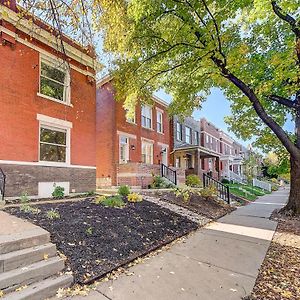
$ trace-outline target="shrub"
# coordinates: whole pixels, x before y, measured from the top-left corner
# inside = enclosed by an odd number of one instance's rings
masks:
[[[186,202],[188,202],[190,199],[190,197],[192,193],[192,192],[188,187],[186,188],[178,188],[174,190],[174,193],[176,197],[181,197],[179,196],[183,197],[183,201]]]
[[[59,219],[60,217],[60,216],[59,212],[58,212],[53,209],[50,210],[46,212],[47,218],[52,220],[55,219]]]
[[[206,187],[201,190],[200,191],[199,193],[202,197],[207,198],[211,198],[217,195],[217,190],[215,186],[213,185],[209,185],[211,186]]]
[[[20,211],[24,212],[25,213],[29,213],[36,214],[40,213],[40,209],[36,208],[38,207],[33,207],[27,204],[22,204],[20,207]]]
[[[124,201],[123,201],[121,196],[119,195],[115,196],[109,197],[105,197],[105,199],[100,202],[99,203],[107,207],[118,208],[123,208],[125,205]]]
[[[64,198],[64,188],[60,186],[56,186],[52,194],[52,197],[55,199],[60,199]]]
[[[186,185],[190,187],[201,187],[201,181],[199,177],[200,176],[194,175],[196,174],[191,174],[186,177]]]
[[[279,189],[277,185],[272,185],[271,190],[273,191],[277,191]]]
[[[130,194],[129,194],[127,198],[128,202],[141,202],[143,200],[142,195],[140,195],[136,193],[132,193]]]
[[[24,204],[24,203],[28,203],[29,201],[28,193],[27,192],[23,192],[20,197],[20,202]]]
[[[174,184],[168,182],[162,177],[158,175],[151,175],[153,176],[153,180],[149,187],[152,189],[156,189],[169,188],[174,188]]]
[[[230,184],[231,183],[230,180],[229,180],[225,178],[223,178],[221,182],[224,184]]]
[[[98,196],[94,201],[95,204],[101,204],[101,202],[102,202],[108,197],[104,196]]]
[[[125,185],[123,185],[119,187],[118,190],[118,194],[123,197],[127,197],[130,193],[130,189],[129,186]]]

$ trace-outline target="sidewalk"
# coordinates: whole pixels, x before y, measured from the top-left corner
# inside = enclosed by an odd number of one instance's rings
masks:
[[[241,208],[199,230],[184,243],[178,244],[143,263],[129,269],[135,274],[131,276],[122,275],[114,281],[105,282],[98,285],[97,290],[93,291],[86,297],[75,297],[71,299],[104,300],[110,299],[117,300],[161,300],[170,299],[174,300],[181,299],[191,300],[196,299],[223,300],[234,300],[250,294],[262,263],[277,225],[274,221],[269,220],[272,211],[283,206],[287,200],[289,190],[282,190],[260,197],[257,201]]]

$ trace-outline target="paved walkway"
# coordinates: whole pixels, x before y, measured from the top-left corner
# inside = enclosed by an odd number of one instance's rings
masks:
[[[281,190],[268,195],[261,197],[256,201],[244,207],[239,208],[234,212],[199,230],[184,242],[176,245],[143,263],[129,269],[135,274],[131,276],[122,275],[115,280],[101,283],[97,286],[97,290],[93,291],[86,297],[76,297],[72,299],[103,300],[111,299],[116,300],[163,300],[170,299],[175,300],[180,299],[189,300],[198,299],[221,300],[234,300],[250,294],[255,282],[259,269],[267,251],[276,228],[277,223],[268,219],[274,209],[282,207],[287,200],[289,190]]]

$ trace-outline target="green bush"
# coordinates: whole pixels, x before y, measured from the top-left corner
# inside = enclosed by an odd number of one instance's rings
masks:
[[[201,182],[200,178],[196,175],[195,174],[191,174],[186,177],[186,185],[190,187],[201,187]]]
[[[123,201],[121,196],[119,195],[115,196],[102,198],[104,199],[100,202],[99,203],[107,207],[118,208],[123,208],[125,205],[124,201]]]
[[[221,182],[224,184],[230,184],[231,183],[230,180],[229,180],[225,178],[223,178]]]
[[[183,198],[183,202],[189,202],[190,198],[192,194],[192,190],[188,187],[184,187],[186,188],[176,188],[174,191],[175,196],[177,197],[181,197]]]
[[[169,188],[173,188],[174,186],[173,184],[168,182],[161,176],[157,175],[153,175],[153,180],[151,184],[150,183],[150,188],[153,189],[158,189]]]
[[[64,198],[64,188],[60,186],[56,186],[52,194],[52,197],[55,199],[60,199]]]
[[[204,188],[199,191],[201,192],[199,192],[202,197],[207,198],[211,198],[216,196],[217,194],[217,189],[214,185],[210,185],[210,186]]]
[[[128,202],[139,202],[143,201],[143,199],[142,195],[141,195],[137,193],[133,193],[129,194],[127,198]]]
[[[47,218],[51,220],[58,219],[60,218],[60,216],[59,212],[58,212],[53,209],[50,210],[46,212]]]
[[[125,185],[123,185],[119,187],[118,190],[118,194],[123,197],[127,197],[130,193],[130,189],[129,186]]]

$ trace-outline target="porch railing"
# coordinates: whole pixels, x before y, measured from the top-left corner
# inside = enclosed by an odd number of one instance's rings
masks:
[[[204,188],[212,185],[217,188],[218,197],[220,198],[229,204],[230,204],[230,192],[229,187],[225,185],[211,177],[204,173],[203,176],[203,184]]]
[[[4,200],[5,192],[5,191],[6,175],[4,173],[2,169],[0,167],[0,199]]]
[[[161,164],[161,176],[167,179],[172,183],[175,185],[177,185],[177,174],[176,170],[174,170],[163,164]]]

